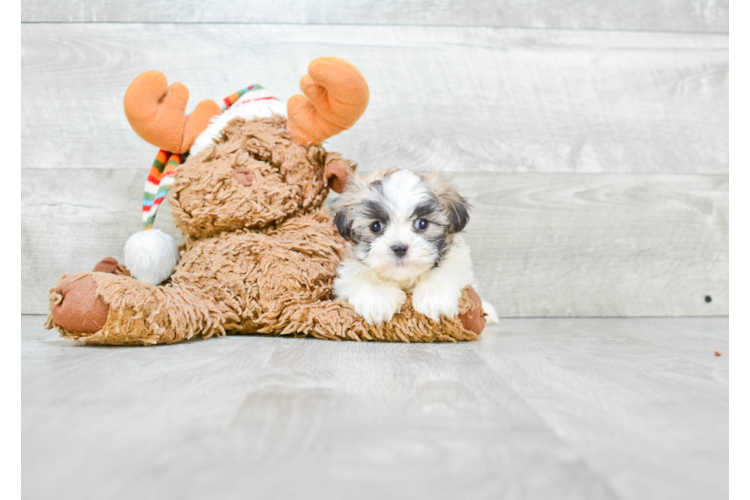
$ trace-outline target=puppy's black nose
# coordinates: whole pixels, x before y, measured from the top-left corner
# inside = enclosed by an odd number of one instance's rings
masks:
[[[399,257],[403,257],[406,253],[408,249],[408,245],[404,244],[396,244],[391,247],[391,248],[395,254]]]

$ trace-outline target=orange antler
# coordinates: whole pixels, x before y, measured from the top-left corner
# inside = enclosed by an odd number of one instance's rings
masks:
[[[308,68],[308,74],[300,80],[300,87],[305,96],[298,94],[292,97],[287,104],[288,121],[287,132],[294,141],[303,145],[308,143],[317,144],[351,127],[363,115],[369,100],[369,89],[365,79],[355,66],[345,60],[334,57],[322,57],[311,62]]]
[[[218,104],[211,100],[204,100],[198,104],[192,114],[186,117],[185,110],[189,94],[188,90],[181,82],[167,86],[167,78],[161,73],[153,70],[142,73],[129,86],[125,94],[124,103],[125,113],[133,130],[146,141],[164,150],[174,153],[183,153],[188,151],[198,135],[206,129],[210,119],[221,113]]]

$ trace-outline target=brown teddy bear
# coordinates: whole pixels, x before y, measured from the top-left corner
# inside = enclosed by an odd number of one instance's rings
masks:
[[[286,104],[288,119],[275,112],[281,102],[248,86],[240,96],[228,98],[226,111],[212,101],[203,101],[189,117],[184,113],[188,92],[181,84],[166,85],[166,77],[155,71],[143,73],[130,85],[125,98],[126,115],[137,134],[162,149],[169,161],[164,176],[173,180],[169,196],[174,222],[186,239],[181,251],[126,245],[126,267],[107,257],[90,272],[62,276],[51,292],[47,328],[56,327],[63,337],[95,344],[139,345],[175,342],[199,336],[204,338],[229,333],[286,334],[331,339],[417,342],[475,340],[485,325],[480,299],[472,288],[463,291],[459,316],[436,322],[414,311],[409,300],[390,322],[374,326],[365,322],[346,301],[332,299],[332,283],[347,246],[333,225],[331,212],[321,207],[331,188],[340,193],[357,165],[321,147],[324,140],[352,126],[364,112],[370,96],[365,79],[352,64],[337,58],[327,57],[314,60],[300,83],[304,95],[296,95]],[[186,151],[202,140],[202,151],[193,150],[185,162],[177,166]],[[242,106],[256,108],[252,118],[237,110]],[[146,261],[130,266],[127,253]],[[164,253],[150,263],[150,250]],[[146,223],[148,238],[158,233]]]

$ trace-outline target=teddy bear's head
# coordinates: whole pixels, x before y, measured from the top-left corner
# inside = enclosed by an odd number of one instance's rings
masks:
[[[327,153],[320,144],[324,140],[352,126],[363,113],[369,99],[369,90],[363,77],[353,65],[339,58],[325,57],[314,60],[299,85],[305,95],[294,95],[287,104],[288,119],[279,114],[249,119],[238,117],[228,120],[210,145],[201,148],[176,169],[169,197],[175,223],[188,239],[200,239],[220,232],[247,228],[256,230],[271,226],[298,214],[307,213],[321,207],[330,189],[342,191],[355,166],[335,153]],[[200,143],[211,120],[222,112],[214,101],[202,101],[191,115],[185,115],[188,92],[182,84],[167,85],[166,77],[157,71],[143,73],[132,83],[125,96],[126,114],[134,130],[149,142],[174,153],[185,153],[196,140]]]
[[[301,145],[290,138],[286,131],[287,120],[279,114],[268,118],[257,118],[250,120],[235,118],[226,125],[215,145],[205,149],[178,167],[169,199],[175,223],[184,235],[192,239],[206,237],[219,232],[247,228],[256,230],[271,226],[297,214],[307,213],[322,206],[330,188],[345,184],[347,175],[353,172],[355,165],[334,153],[328,153],[319,145]]]

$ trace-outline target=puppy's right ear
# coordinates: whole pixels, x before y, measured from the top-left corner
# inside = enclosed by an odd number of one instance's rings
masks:
[[[352,222],[349,216],[349,209],[346,207],[340,207],[335,211],[334,222],[340,235],[346,240],[349,241],[351,240]]]
[[[341,159],[337,156],[333,156],[329,153],[329,158],[338,163],[344,161],[349,168],[348,170],[349,174],[346,184],[346,188],[341,196],[334,200],[331,207],[334,213],[334,222],[340,235],[347,241],[353,241],[353,233],[352,228],[356,212],[356,206],[362,201],[364,194],[369,191],[368,184],[356,174],[356,164]]]

